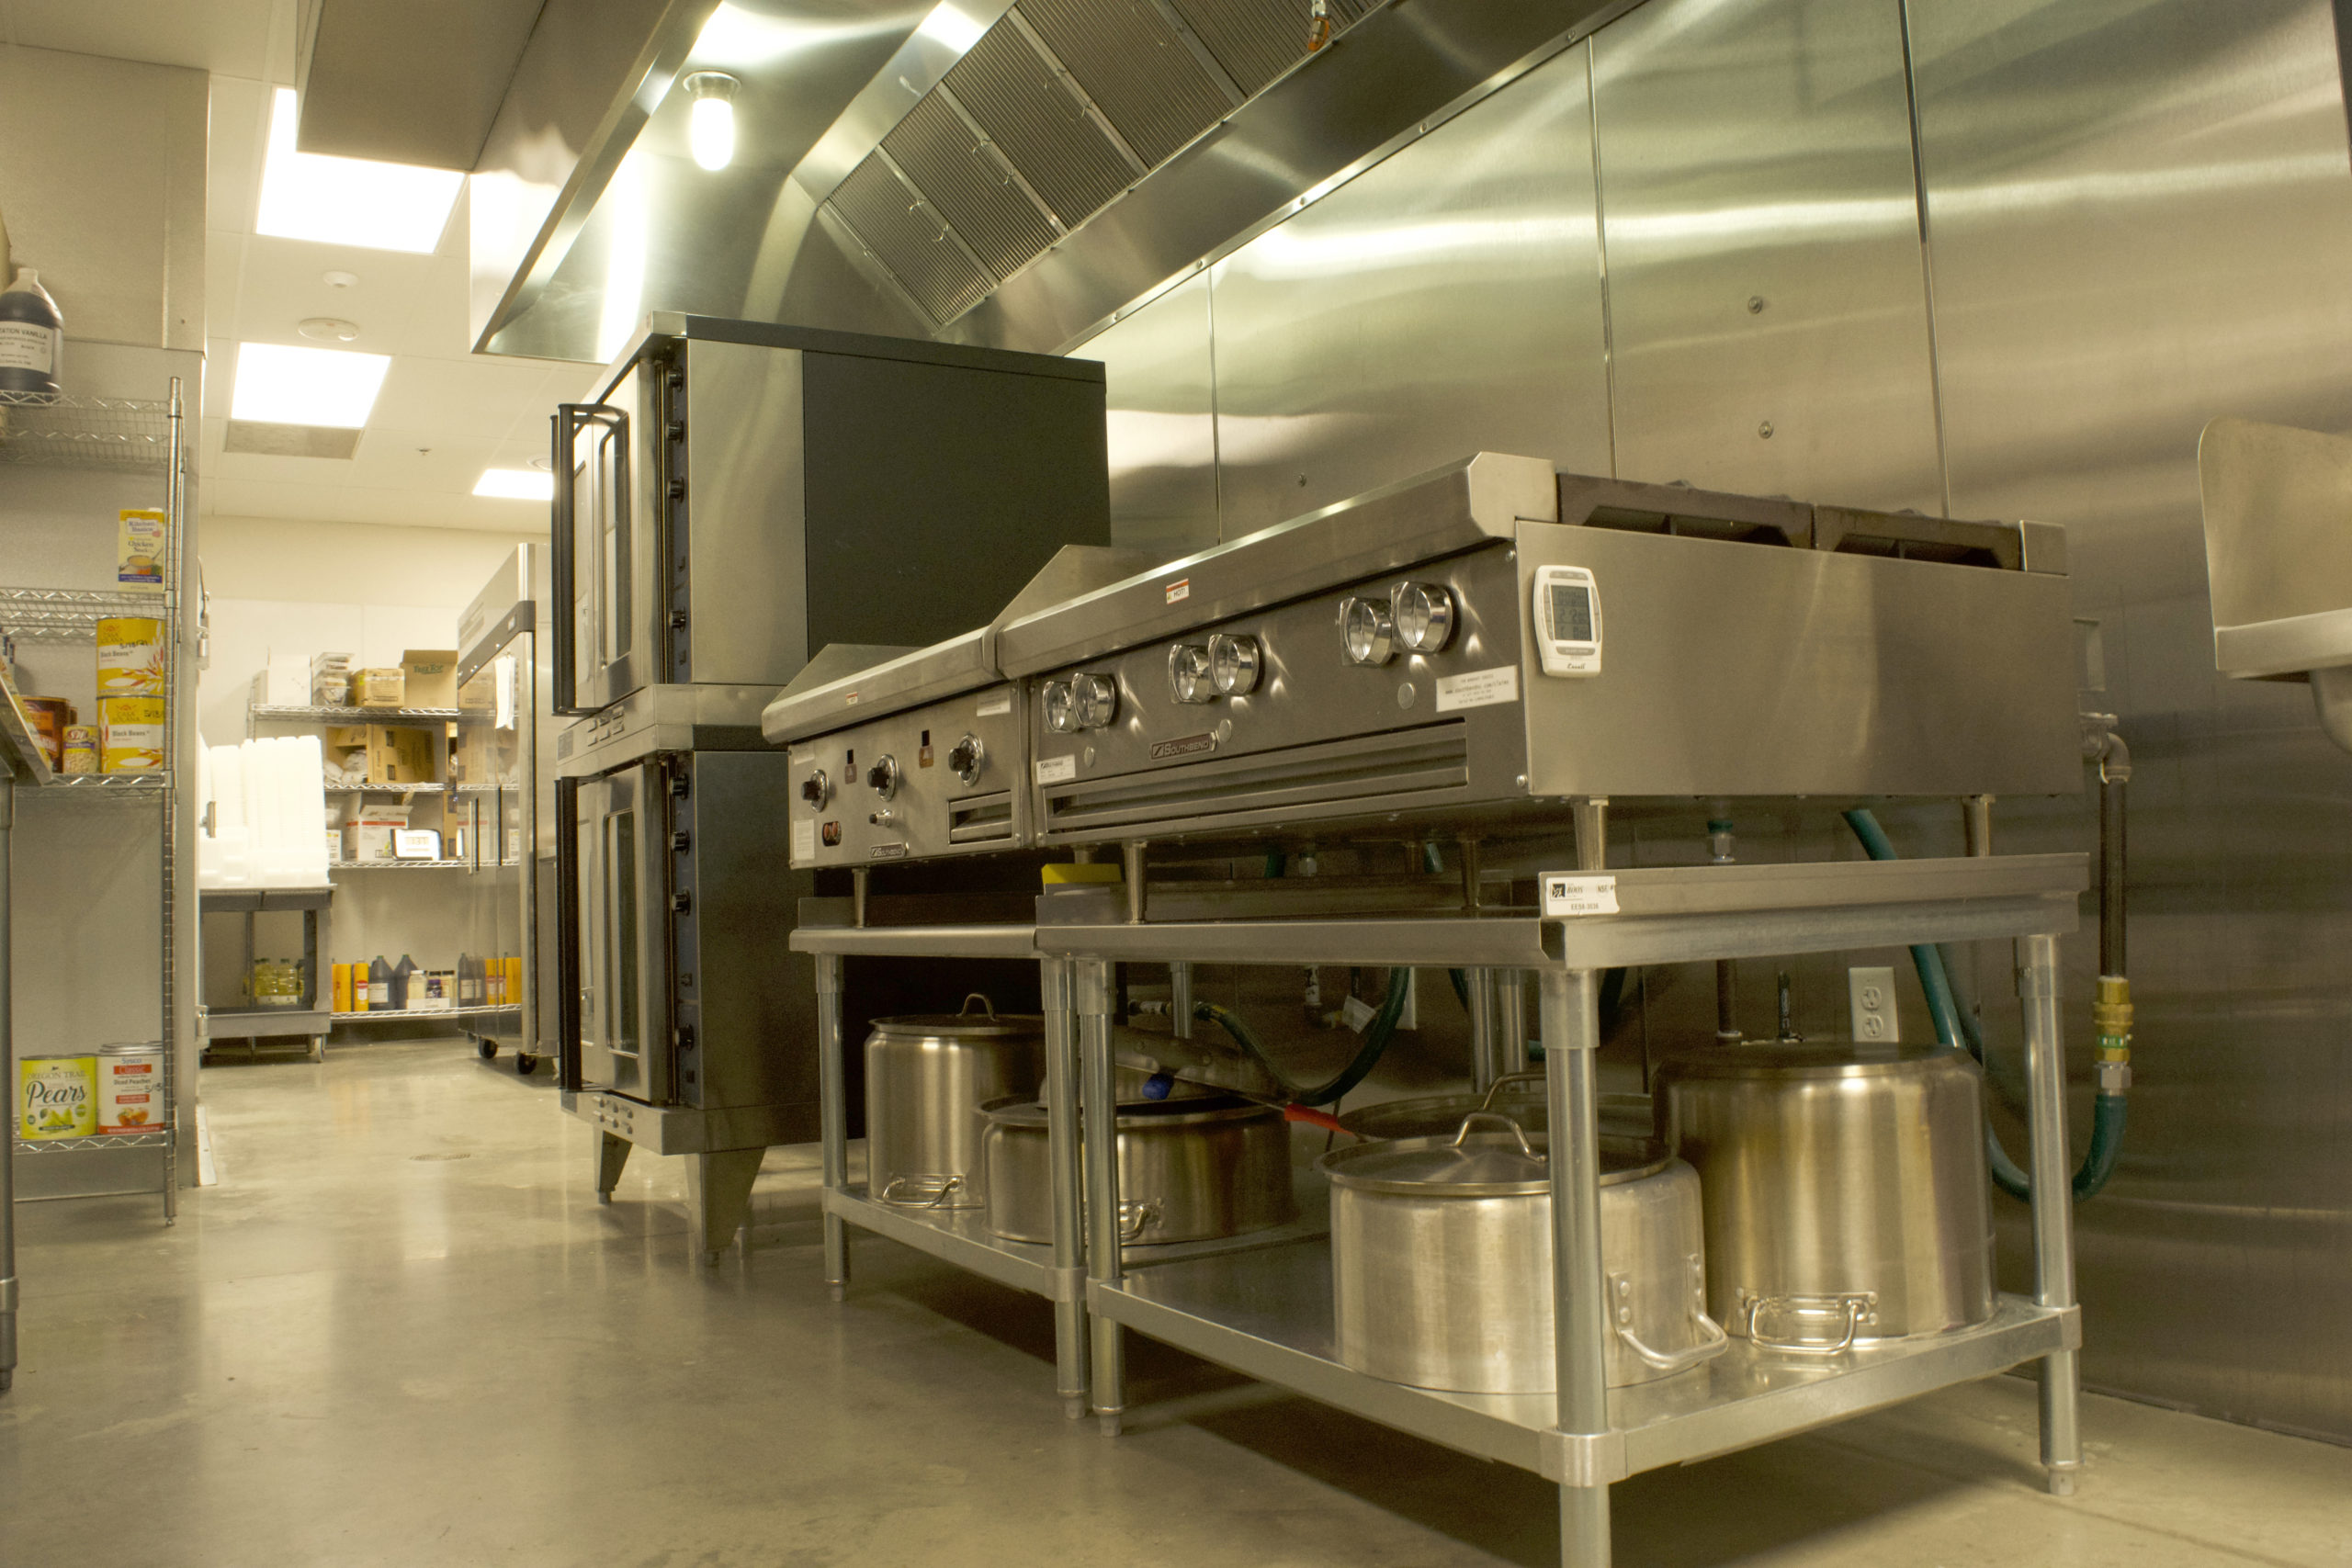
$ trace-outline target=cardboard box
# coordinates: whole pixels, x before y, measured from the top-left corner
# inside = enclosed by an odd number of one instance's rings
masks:
[[[406,727],[373,725],[368,727],[368,779],[370,784],[389,785],[427,784],[438,781],[437,754],[442,741],[433,730]]]
[[[441,860],[441,835],[436,829],[412,828],[397,829],[393,836],[393,851],[396,858],[405,860]]]
[[[407,812],[403,808],[372,805],[359,808],[343,829],[343,859],[349,861],[390,860],[395,858],[393,833],[408,829]]]
[[[447,1010],[458,1006],[458,982],[456,971],[446,969],[419,969],[411,976],[407,994],[408,1010]]]
[[[374,707],[395,707],[406,705],[404,672],[394,667],[372,667],[355,671],[351,674],[351,698],[356,705]]]
[[[401,666],[405,678],[405,694],[402,706],[454,708],[458,705],[456,680],[458,650],[404,650]]]
[[[160,696],[118,696],[100,700],[102,772],[108,773],[160,771],[167,755],[165,699]]]
[[[310,706],[313,701],[308,657],[300,654],[284,654],[273,650],[268,654],[266,665],[254,679],[253,701],[257,705]]]

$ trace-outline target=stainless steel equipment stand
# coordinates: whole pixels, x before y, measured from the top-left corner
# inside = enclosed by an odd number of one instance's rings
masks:
[[[1611,1557],[1607,1486],[1634,1473],[1731,1451],[2038,1359],[2042,1362],[2042,1453],[2052,1492],[2069,1493],[2081,1461],[2076,1416],[2080,1323],[2072,1281],[2070,1168],[2065,1147],[2055,938],[2077,927],[2076,896],[2087,884],[2085,856],[2036,855],[1961,860],[1628,869],[1612,874],[1616,913],[1544,918],[1528,911],[1474,916],[1040,925],[1038,949],[1074,960],[1079,1036],[1088,1091],[1084,1129],[1104,1128],[1112,1077],[1108,965],[1122,961],[1530,969],[1540,975],[1552,1146],[1557,1394],[1476,1395],[1406,1387],[1348,1369],[1334,1353],[1329,1243],[1314,1237],[1138,1267],[1114,1246],[1091,1247],[1088,1302],[1095,1324],[1094,1404],[1106,1431],[1115,1431],[1124,1403],[1117,1336],[1123,1325],[1237,1371],[1479,1457],[1510,1462],[1560,1483],[1563,1564],[1604,1568]],[[2027,998],[2037,1283],[2032,1298],[2002,1295],[1989,1322],[1930,1337],[1860,1346],[1829,1355],[1777,1353],[1736,1337],[1727,1352],[1676,1378],[1608,1389],[1599,1216],[1598,974],[1608,967],[1996,938],[2020,939],[2020,992]],[[1088,1134],[1091,1225],[1098,1242],[1118,1211],[1115,1144]]]
[[[1070,964],[1056,956],[1040,960],[1046,1036],[1046,1106],[1053,1188],[1054,1239],[1049,1247],[1008,1241],[990,1234],[976,1211],[913,1208],[879,1202],[847,1178],[847,1113],[842,1012],[842,971],[843,957],[1038,959],[1035,926],[877,927],[811,925],[805,917],[789,940],[792,949],[815,956],[822,1110],[821,1171],[825,1277],[836,1302],[844,1298],[851,1269],[847,1226],[853,1224],[1001,1283],[1045,1297],[1055,1303],[1057,1388],[1069,1416],[1081,1417],[1088,1408],[1089,1370],[1083,1251],[1080,1224],[1077,1043],[1072,1031]]]

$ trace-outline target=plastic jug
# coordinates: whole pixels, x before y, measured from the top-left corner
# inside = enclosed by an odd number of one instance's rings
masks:
[[[61,314],[53,299],[40,284],[36,271],[19,268],[13,282],[0,293],[0,391],[55,395],[61,391],[62,333]]]

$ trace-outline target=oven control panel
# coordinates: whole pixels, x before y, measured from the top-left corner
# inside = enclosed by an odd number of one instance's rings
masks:
[[[842,867],[1008,850],[1027,844],[1027,694],[1010,682],[952,697],[790,745],[790,788],[786,800],[791,863],[796,868]]]

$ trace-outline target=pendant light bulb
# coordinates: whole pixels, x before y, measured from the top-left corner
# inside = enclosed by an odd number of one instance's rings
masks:
[[[725,169],[732,160],[735,144],[735,126],[732,98],[740,84],[736,78],[723,73],[704,71],[688,74],[683,82],[691,97],[688,131],[689,146],[695,163],[707,172]]]

